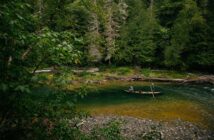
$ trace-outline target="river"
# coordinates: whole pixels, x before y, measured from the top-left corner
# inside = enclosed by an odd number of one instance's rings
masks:
[[[135,90],[141,90],[150,91],[150,83],[140,82],[120,82],[116,81],[103,85],[97,85],[92,87],[88,92],[87,96],[79,100],[77,107],[79,110],[88,112],[93,115],[110,115],[129,116],[139,118],[143,118],[161,121],[167,121],[180,120],[190,122],[200,126],[214,130],[214,86],[208,85],[185,85],[179,84],[159,83],[155,83],[155,91],[159,91],[162,93],[160,95],[156,95],[154,99],[151,95],[142,95],[130,94],[123,91],[129,88],[129,86],[133,86]]]

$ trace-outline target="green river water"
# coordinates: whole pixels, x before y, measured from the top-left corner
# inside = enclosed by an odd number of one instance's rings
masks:
[[[95,86],[93,89],[88,91],[88,95],[84,98],[79,100],[77,107],[81,110],[88,112],[93,115],[117,115],[130,116],[138,118],[145,118],[160,121],[171,121],[179,119],[185,121],[191,122],[200,126],[212,129],[214,130],[214,86],[208,85],[185,85],[161,83],[155,83],[155,90],[162,92],[154,98],[150,95],[143,95],[129,94],[123,91],[133,85],[136,90],[150,90],[150,83],[134,82],[111,82],[107,84]]]

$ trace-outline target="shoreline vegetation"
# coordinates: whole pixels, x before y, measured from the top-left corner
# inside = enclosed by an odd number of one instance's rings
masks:
[[[183,84],[207,84],[214,85],[214,75],[212,74],[191,73],[178,71],[166,70],[158,70],[146,69],[142,69],[138,67],[122,67],[106,68],[102,68],[92,67],[90,68],[75,68],[67,70],[71,73],[73,77],[70,83],[80,83],[99,84],[103,84],[107,82],[108,81],[121,81],[130,82],[134,81],[151,82],[165,82]],[[44,73],[63,73],[63,71],[55,69],[50,68],[46,68],[46,69],[37,70],[35,73],[39,74]]]

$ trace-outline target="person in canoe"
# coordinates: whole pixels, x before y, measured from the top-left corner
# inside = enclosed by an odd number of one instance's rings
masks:
[[[129,89],[129,91],[134,91],[134,90],[133,86],[130,86]]]

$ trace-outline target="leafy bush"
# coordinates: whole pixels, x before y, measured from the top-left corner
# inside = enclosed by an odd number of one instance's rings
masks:
[[[112,67],[110,68],[109,69],[110,73],[115,73],[119,75],[125,75],[131,72],[131,69],[128,67]]]
[[[91,138],[89,139],[98,140],[102,139],[109,140],[120,140],[125,139],[121,136],[120,131],[120,126],[121,122],[115,121],[111,121],[107,123],[105,127],[101,128],[94,128],[91,134]]]
[[[151,72],[151,70],[149,69],[142,69],[141,72],[144,76],[149,77]]]
[[[127,67],[122,67],[117,69],[119,75],[125,75],[131,72],[131,69]]]
[[[69,79],[67,79],[67,74],[66,72],[62,74],[54,74],[51,80],[49,87],[41,87],[41,84],[45,85],[46,82],[44,78],[37,77],[33,77],[31,82],[35,84],[33,87],[31,84],[20,85],[19,83],[10,82],[9,86],[5,84],[1,84],[0,105],[0,139],[38,139],[47,139],[51,138],[64,139],[74,139],[78,129],[69,125],[69,120],[71,120],[75,117],[80,115],[76,112],[75,103],[77,99],[77,96],[83,94],[82,91],[78,94],[71,94],[69,90],[68,92],[65,87]],[[34,86],[40,83],[39,86]],[[37,81],[41,79],[43,81]]]

